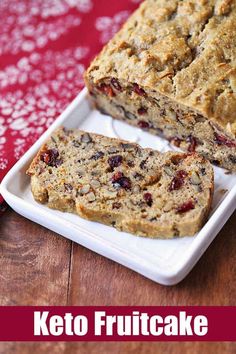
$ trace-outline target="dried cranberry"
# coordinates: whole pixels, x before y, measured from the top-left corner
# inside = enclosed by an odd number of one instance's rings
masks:
[[[187,172],[183,170],[179,170],[178,172],[177,170],[177,176],[180,178],[185,178],[189,175],[188,174]]]
[[[122,163],[123,159],[121,155],[117,155],[109,157],[108,162],[111,168],[114,169],[116,167],[120,166]]]
[[[169,191],[179,190],[183,185],[184,183],[184,181],[187,176],[188,175],[186,171],[180,170],[181,171],[177,171],[176,175],[173,179],[169,187]]]
[[[134,92],[140,96],[145,96],[146,94],[146,93],[138,84],[134,83],[133,86],[133,88]]]
[[[147,110],[148,112],[147,108],[143,107],[141,107],[138,109],[138,113],[139,115],[143,115],[147,114]]]
[[[188,144],[189,142],[188,152],[195,152],[197,146],[197,142],[196,138],[194,138],[191,134],[187,139]]]
[[[99,91],[100,91],[110,97],[112,97],[116,96],[111,86],[107,84],[103,83],[98,87]]]
[[[190,201],[184,203],[177,208],[177,213],[181,213],[179,214],[185,213],[195,208],[195,206],[192,200],[188,200]]]
[[[62,163],[62,159],[59,159],[59,154],[58,150],[54,149],[49,149],[41,154],[40,159],[41,157],[41,161],[45,162],[48,166],[55,167],[57,167],[61,165]]]
[[[143,121],[139,121],[138,124],[139,128],[144,129],[144,130],[149,128],[150,127],[148,122]]]
[[[122,88],[118,80],[119,79],[113,78],[112,77],[111,82],[112,86],[118,91],[122,91]]]
[[[179,190],[183,185],[183,180],[176,177],[174,177],[170,185],[169,190],[170,191]]]
[[[113,209],[120,209],[122,206],[122,204],[118,202],[114,202],[112,206]]]
[[[236,147],[236,142],[231,140],[225,136],[223,135],[221,135],[215,132],[215,142],[219,145],[224,145],[231,148],[234,147]]]
[[[121,172],[118,172],[114,174],[112,178],[112,182],[113,184],[118,186],[127,190],[131,189],[131,182],[130,178],[123,176],[125,175]]]
[[[153,201],[152,194],[150,193],[145,193],[144,196],[144,200],[146,201],[147,205],[151,207],[153,203]]]
[[[96,96],[94,92],[91,90],[89,92],[90,96],[95,97]]]
[[[46,164],[50,166],[51,159],[51,155],[50,151],[49,151],[42,153],[40,157],[41,161],[45,162]]]
[[[122,177],[119,182],[118,184],[123,188],[127,190],[130,189],[131,189],[131,180],[127,177]]]
[[[115,183],[121,178],[125,175],[121,172],[119,171],[115,173],[112,177],[112,182]]]

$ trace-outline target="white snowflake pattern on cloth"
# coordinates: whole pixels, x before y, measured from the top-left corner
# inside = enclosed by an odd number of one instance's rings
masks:
[[[42,18],[55,17],[59,16],[64,15],[69,12],[70,9],[77,9],[82,12],[88,12],[92,9],[93,5],[92,0],[32,0],[28,1],[22,0],[11,0],[9,3],[9,0],[1,0],[1,11],[8,11],[12,15],[22,15],[27,14],[27,16],[41,16]]]
[[[7,168],[8,164],[8,160],[4,158],[0,157],[0,170],[5,170]]]
[[[31,52],[36,49],[45,47],[50,41],[54,41],[67,33],[71,28],[79,26],[81,22],[79,14],[70,14],[71,9],[82,12],[88,12],[92,9],[93,5],[91,0],[32,0],[27,2],[23,0],[10,0],[10,4],[8,0],[1,0],[1,12],[4,13],[4,10],[7,15],[1,18],[0,37],[0,55],[9,53],[13,54],[17,54],[22,51]],[[62,19],[56,17],[64,15]],[[50,17],[52,17],[49,22],[46,20]]]
[[[9,40],[8,33],[0,37],[0,55],[6,53],[11,52],[12,54],[16,54],[22,51],[31,52],[36,49],[45,47],[49,41],[54,41],[67,33],[71,28],[79,26],[81,22],[81,20],[78,16],[68,15],[63,18],[64,19],[60,18],[53,22],[48,24],[43,22],[34,25],[29,23],[21,28],[16,29],[11,32],[11,40]]]
[[[0,171],[2,168],[2,170],[6,169],[8,164],[8,160],[7,159],[2,157],[3,155],[3,148],[5,143],[6,145],[6,137],[2,135],[4,135],[7,129],[4,118],[1,118],[0,116]],[[4,109],[4,103],[2,102],[0,102],[0,106],[2,105]]]
[[[85,47],[78,47],[71,49],[67,49],[61,52],[56,52],[49,50],[43,54],[37,53],[31,54],[28,58],[24,57],[19,60],[16,66],[7,67],[4,71],[0,72],[0,86],[7,80],[6,76],[9,75],[7,85],[16,84],[20,84],[22,75],[25,75],[25,83],[31,82],[35,85],[30,85],[28,89],[24,90],[19,89],[13,92],[9,91],[4,95],[0,95],[0,151],[4,151],[4,146],[7,142],[5,138],[1,136],[7,132],[10,136],[14,136],[14,157],[17,159],[22,155],[26,147],[33,143],[43,132],[47,128],[52,124],[56,116],[60,114],[68,103],[75,97],[77,93],[83,86],[83,74],[85,67],[80,61],[86,57],[89,52],[89,48]],[[0,168],[6,168],[7,161],[6,156],[4,160],[0,160]],[[37,63],[40,63],[40,70],[37,69]],[[0,158],[5,157],[0,153]]]
[[[65,0],[68,5],[73,8],[74,7],[76,8],[80,11],[86,13],[92,10],[93,4],[91,0]]]
[[[130,12],[128,11],[122,11],[118,13],[113,17],[111,17],[105,16],[97,18],[95,25],[96,29],[101,33],[100,39],[102,44],[107,43],[114,35],[120,28],[122,24],[126,21],[130,14]]]
[[[18,61],[16,65],[7,66],[4,70],[0,71],[0,89],[8,87],[12,85],[23,85],[29,82],[29,81],[33,84],[41,82],[50,79],[54,77],[56,71],[65,69],[66,66],[68,70],[66,78],[69,79],[73,78],[74,70],[73,65],[76,65],[77,61],[82,59],[86,57],[89,51],[89,47],[78,47],[72,51],[68,49],[61,52],[55,52],[50,50],[46,51],[43,55],[38,53],[33,53],[28,57],[23,57]],[[37,65],[40,63],[40,71]],[[8,110],[4,111],[8,113]]]

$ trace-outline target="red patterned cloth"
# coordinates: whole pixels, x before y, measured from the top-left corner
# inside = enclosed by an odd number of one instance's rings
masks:
[[[142,0],[121,0],[117,1],[101,0],[0,0],[0,137],[0,182],[11,167],[52,123],[83,87],[83,81],[82,74],[92,58],[113,35]],[[0,204],[2,199],[0,195]]]

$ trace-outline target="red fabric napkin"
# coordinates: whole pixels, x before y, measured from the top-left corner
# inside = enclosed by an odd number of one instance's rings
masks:
[[[74,98],[83,87],[83,80],[82,75],[86,67],[94,56],[101,48],[114,34],[142,0],[121,0],[117,1],[101,0],[1,0],[0,11],[0,144],[0,182],[11,167],[51,124]],[[4,201],[0,195],[0,204]],[[1,204],[0,210],[4,208]]]

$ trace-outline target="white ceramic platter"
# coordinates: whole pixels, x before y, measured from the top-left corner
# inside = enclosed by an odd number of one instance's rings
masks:
[[[113,137],[119,137],[132,141],[137,141],[142,147],[150,147],[162,151],[171,150],[170,145],[165,140],[151,135],[136,128],[131,127],[122,122],[114,121],[108,116],[101,115],[98,111],[92,110],[86,98],[87,93],[85,88],[80,94],[43,135],[16,164],[8,173],[1,184],[1,192],[6,201],[15,211],[29,219],[48,228],[96,252],[140,273],[156,282],[167,285],[173,285],[181,281],[190,271],[205,251],[236,208],[236,174],[228,175],[224,169],[215,168],[215,191],[212,211],[209,220],[199,233],[193,237],[188,237],[169,240],[155,240],[138,237],[125,233],[118,232],[113,228],[97,223],[87,221],[75,215],[52,210],[35,202],[30,191],[30,179],[25,174],[27,167],[42,144],[58,126],[63,125],[69,128],[77,127],[87,131],[99,133]]]

